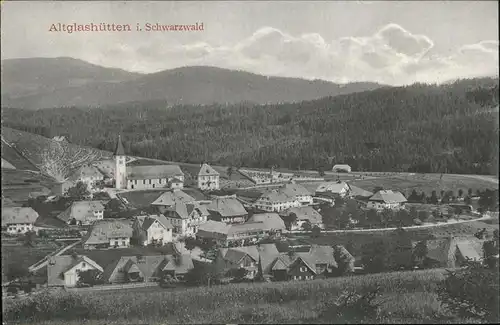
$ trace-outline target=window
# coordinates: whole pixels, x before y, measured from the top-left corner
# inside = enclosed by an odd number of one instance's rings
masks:
[[[86,267],[86,263],[84,261],[82,264],[82,267]]]
[[[307,268],[303,266],[300,267],[300,272],[306,272],[307,270]]]
[[[122,246],[125,246],[126,245],[126,241],[124,240],[122,240]]]

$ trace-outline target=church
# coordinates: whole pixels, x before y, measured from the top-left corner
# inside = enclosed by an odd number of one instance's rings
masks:
[[[127,157],[120,136],[119,136],[114,154],[115,166],[115,189],[143,189],[166,188],[183,188],[184,178],[184,174],[178,165],[156,164],[127,165]]]

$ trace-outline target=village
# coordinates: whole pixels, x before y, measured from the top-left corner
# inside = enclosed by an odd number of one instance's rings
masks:
[[[60,186],[59,195],[32,197],[30,203],[20,207],[2,198],[2,232],[9,238],[24,238],[28,245],[38,238],[64,243],[26,270],[17,268],[3,282],[4,296],[48,287],[81,290],[160,286],[168,288],[185,285],[208,285],[234,282],[306,280],[368,272],[373,268],[364,256],[370,243],[360,248],[350,241],[342,245],[333,239],[329,244],[319,239],[351,232],[384,231],[391,242],[404,247],[406,257],[391,262],[393,269],[416,269],[434,267],[456,267],[468,260],[483,260],[483,242],[493,237],[498,248],[498,232],[489,234],[483,229],[471,236],[419,240],[411,239],[401,243],[406,228],[430,227],[492,218],[488,212],[473,207],[473,202],[485,201],[490,192],[459,191],[458,195],[434,192],[427,198],[414,191],[405,195],[399,191],[380,188],[373,192],[352,185],[340,179],[327,181],[321,176],[269,171],[239,170],[255,185],[244,188],[221,187],[222,180],[218,171],[206,163],[201,164],[194,180],[188,186],[185,174],[179,165],[128,156],[119,136],[113,158],[79,166]],[[339,175],[352,173],[349,165],[335,165],[331,171]],[[415,209],[423,203],[434,208],[427,211]]]

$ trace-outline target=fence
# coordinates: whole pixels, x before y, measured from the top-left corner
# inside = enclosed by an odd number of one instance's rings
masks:
[[[132,289],[133,288],[154,287],[158,286],[158,282],[144,282],[142,283],[129,283],[125,284],[103,285],[91,287],[77,288],[66,288],[66,291],[75,292],[95,291],[112,290]]]

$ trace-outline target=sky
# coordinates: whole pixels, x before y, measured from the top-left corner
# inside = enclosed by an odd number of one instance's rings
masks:
[[[73,57],[104,66],[145,73],[150,73],[183,66],[204,65],[247,71],[264,75],[321,79],[337,82],[373,81],[394,85],[408,84],[416,82],[438,83],[460,78],[498,74],[499,64],[498,1],[490,1],[285,1],[178,1],[174,2],[118,1],[63,2],[19,1],[11,2],[7,0],[1,3],[1,59],[36,57]],[[50,31],[52,24],[67,24],[130,24],[132,32],[66,32]],[[203,31],[146,31],[146,23],[166,25],[203,23]],[[138,23],[142,31],[135,30]]]

